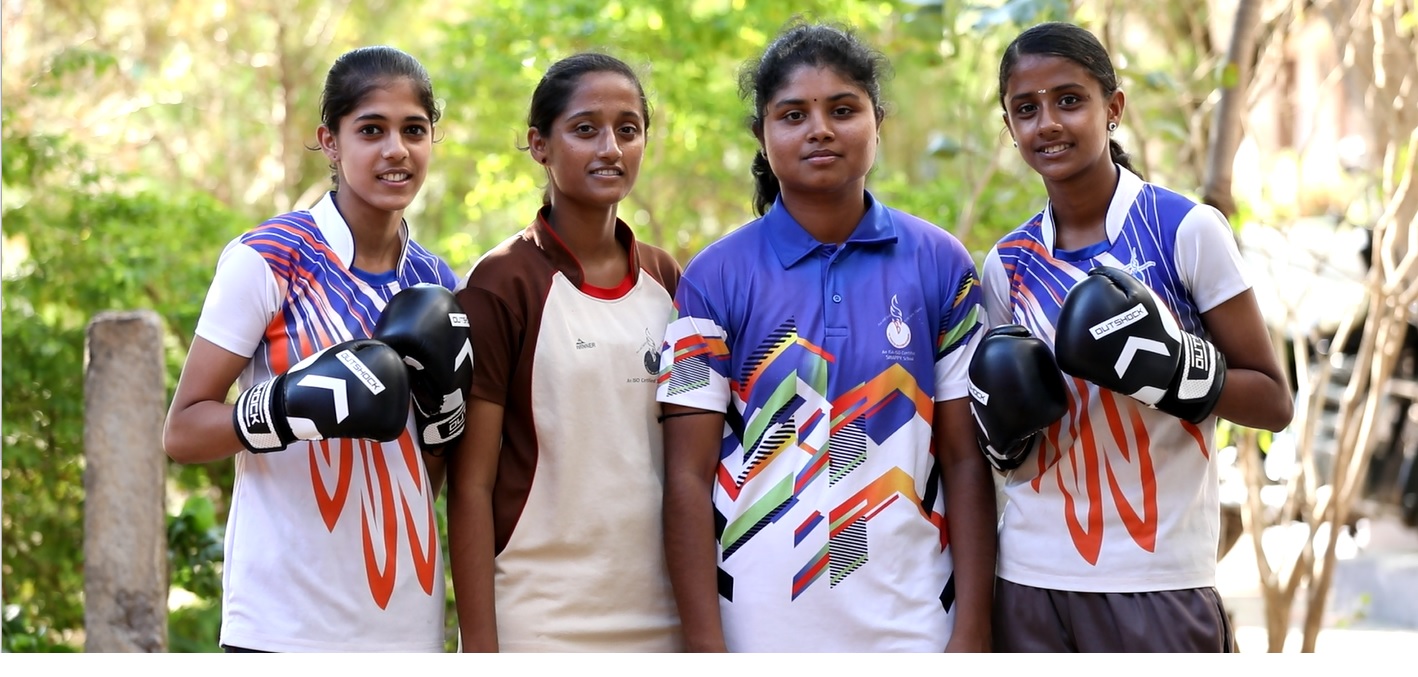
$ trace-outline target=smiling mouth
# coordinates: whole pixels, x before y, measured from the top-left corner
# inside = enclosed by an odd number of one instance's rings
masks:
[[[594,170],[590,173],[594,176],[615,177],[623,176],[623,171],[615,168],[604,168],[600,169]]]
[[[1067,144],[1052,144],[1054,145],[1047,146],[1039,150],[1038,152],[1043,155],[1052,155],[1060,153],[1067,149],[1071,146]]]
[[[391,182],[402,182],[411,178],[411,174],[406,172],[388,172],[377,176],[381,180]]]

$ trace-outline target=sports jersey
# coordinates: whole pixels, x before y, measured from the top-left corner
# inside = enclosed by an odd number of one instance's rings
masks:
[[[547,221],[545,208],[531,225],[480,257],[460,285],[457,297],[469,316],[475,357],[472,396],[504,406],[503,436],[492,499],[496,548],[494,582],[498,640],[502,651],[678,651],[683,644],[662,548],[663,444],[654,392],[661,341],[680,267],[665,251],[636,241],[629,227],[618,220],[615,237],[630,255],[629,279],[619,290],[599,290],[586,284],[581,266]]]
[[[1005,477],[997,576],[1015,583],[1049,589],[1089,592],[1141,592],[1214,586],[1219,524],[1218,483],[1214,441],[1215,417],[1196,426],[1087,381],[1065,375],[1068,411],[1034,441],[1029,458]],[[1050,206],[1000,240],[987,256],[981,272],[989,324],[1021,323],[1053,349],[1058,312],[1068,291],[1099,264],[1126,270],[1158,293],[1186,332],[1209,338],[1200,315],[1249,288],[1227,220],[1216,210],[1118,169],[1119,180],[1106,216],[1107,240],[1076,251],[1055,250],[1055,227]]]
[[[727,414],[713,495],[718,549],[720,607],[727,648],[732,651],[941,651],[954,627],[955,585],[942,482],[931,437],[935,403],[967,396],[966,368],[980,334],[980,292],[973,262],[959,241],[937,226],[881,204],[867,193],[867,212],[842,245],[817,242],[777,201],[765,215],[708,246],[688,264],[676,296],[675,315],[667,329],[658,396],[660,401]]]
[[[444,569],[434,514],[434,501],[411,421],[405,433],[393,442],[341,439],[298,441],[280,451],[258,454],[239,452],[224,547],[221,644],[268,651],[439,651],[443,650]],[[195,334],[235,354],[252,357],[237,382],[241,390],[279,375],[308,355],[346,340],[368,337],[388,299],[403,287],[426,282],[452,288],[457,280],[447,264],[408,238],[406,225],[403,230],[404,248],[396,270],[375,275],[353,269],[355,239],[329,192],[315,207],[278,216],[229,242],[222,253]]]

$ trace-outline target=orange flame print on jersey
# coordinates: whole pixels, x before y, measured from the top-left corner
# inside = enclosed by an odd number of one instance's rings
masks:
[[[1061,449],[1059,442],[1064,424],[1062,420],[1054,423],[1047,430],[1041,453],[1036,454],[1038,474],[1030,481],[1034,491],[1040,491],[1045,474],[1052,473],[1063,498],[1065,525],[1079,555],[1091,565],[1096,565],[1101,551],[1104,534],[1103,484],[1105,476],[1109,495],[1128,534],[1139,547],[1149,552],[1155,551],[1159,520],[1157,504],[1157,485],[1148,432],[1132,399],[1100,389],[1098,396],[1106,417],[1105,430],[1097,430],[1090,417],[1079,415],[1089,409],[1089,389],[1083,381],[1073,378],[1070,385],[1076,395],[1069,401],[1068,436],[1076,442],[1066,455]],[[1134,500],[1124,492],[1124,484],[1141,487],[1141,495]],[[1136,473],[1136,482],[1120,480],[1120,472]],[[1099,442],[1104,435],[1115,442],[1106,445]],[[1125,423],[1121,413],[1124,408],[1129,416]]]
[[[357,491],[361,525],[363,558],[371,598],[382,609],[387,608],[397,582],[399,541],[402,523],[406,531],[415,576],[425,594],[433,594],[438,549],[436,526],[432,502],[416,448],[409,433],[405,431],[390,447],[397,445],[398,453],[391,453],[384,444],[368,440],[332,439],[316,441],[310,444],[310,465],[315,498],[327,529],[333,530],[346,511],[352,490]],[[394,481],[395,474],[412,478],[407,485]],[[354,482],[354,469],[360,467],[363,483]],[[390,462],[398,465],[391,473]]]

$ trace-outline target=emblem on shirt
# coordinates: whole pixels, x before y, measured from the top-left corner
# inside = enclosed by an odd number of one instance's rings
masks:
[[[1156,261],[1143,260],[1135,247],[1130,247],[1130,261],[1123,266],[1124,270],[1135,277],[1137,277],[1147,269],[1156,265]]]
[[[891,345],[898,349],[902,349],[909,345],[911,338],[911,332],[900,309],[896,295],[893,295],[890,306],[890,314],[891,318],[886,328],[886,337]]]
[[[575,345],[576,349],[579,350],[592,349],[596,347],[595,342],[588,342],[581,339],[577,337]]]
[[[643,364],[647,373],[651,375],[659,375],[660,355],[659,347],[648,328],[645,328],[645,342],[640,346],[643,353]]]

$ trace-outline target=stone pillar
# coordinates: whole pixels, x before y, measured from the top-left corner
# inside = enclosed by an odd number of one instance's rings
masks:
[[[162,652],[167,650],[167,601],[169,580],[166,554],[165,501],[166,456],[161,446],[166,394],[161,323],[154,311],[102,312],[89,323],[86,349],[84,445],[85,449],[84,568],[86,652]]]

